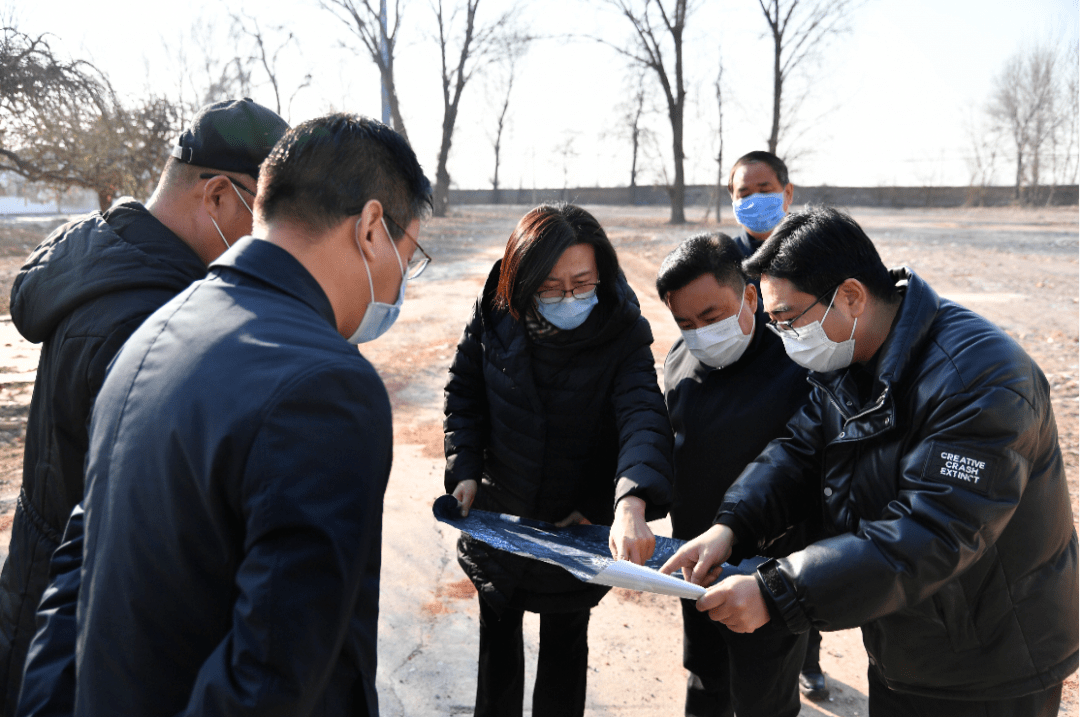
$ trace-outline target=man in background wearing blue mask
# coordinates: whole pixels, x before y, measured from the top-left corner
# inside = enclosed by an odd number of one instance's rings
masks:
[[[671,510],[673,537],[688,540],[706,531],[713,523],[726,491],[744,468],[773,439],[781,435],[792,414],[804,404],[809,390],[805,370],[788,359],[780,339],[768,329],[759,305],[757,288],[742,271],[742,248],[726,234],[699,234],[685,240],[663,260],[655,285],[683,335],[670,349],[664,367],[666,405],[674,434],[674,498]],[[798,682],[808,636],[769,626],[749,635],[735,633],[698,611],[693,601],[683,600],[683,663],[688,672],[685,717],[720,717],[733,712],[741,717],[794,717],[801,711]],[[763,555],[780,557],[805,546],[805,531],[801,526],[762,551]],[[750,557],[742,566],[762,564],[764,557]]]
[[[760,278],[764,306],[791,359],[809,368],[813,389],[808,402],[728,490],[713,527],[683,547],[661,570],[680,570],[696,584],[711,585],[723,561],[752,553],[808,516],[821,516],[822,539],[787,557],[765,562],[753,576],[733,576],[709,589],[697,606],[736,632],[751,632],[773,622],[797,634],[812,625],[827,631],[861,626],[868,659],[870,717],[1002,715],[1029,717],[1058,714],[1063,680],[1078,667],[1078,545],[1048,382],[1036,363],[995,324],[941,297],[909,268],[887,271],[870,239],[850,217],[834,209],[816,208],[788,216],[743,268]]]
[[[790,181],[786,164],[778,157],[768,151],[752,151],[739,158],[730,171],[728,189],[732,198],[735,217],[743,229],[734,239],[745,258],[749,258],[758,248],[786,215],[792,203],[794,188]],[[820,665],[821,634],[814,629],[810,628],[806,654],[800,677],[800,685],[803,692],[813,700],[824,700],[830,696],[825,677]]]
[[[82,587],[78,591],[75,714],[279,714],[378,715],[375,677],[383,496],[391,465],[392,434],[389,398],[379,376],[354,346],[391,328],[408,279],[417,277],[429,261],[418,243],[420,220],[430,208],[431,187],[406,140],[386,126],[358,115],[336,114],[303,123],[285,135],[262,165],[253,232],[210,266],[210,274],[152,315],[121,349],[95,403],[87,460]],[[23,688],[35,678],[31,658]]]
[[[728,187],[736,220],[744,229],[734,238],[748,258],[762,243],[787,213],[792,203],[794,188],[789,180],[787,167],[781,159],[766,151],[753,151],[739,158],[730,170]]]

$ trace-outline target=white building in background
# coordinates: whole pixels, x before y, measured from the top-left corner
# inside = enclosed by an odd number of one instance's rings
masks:
[[[58,190],[39,183],[30,183],[20,176],[6,172],[0,174],[0,215],[39,215],[80,214],[89,212],[98,208],[98,201],[96,193],[86,189],[74,188]]]

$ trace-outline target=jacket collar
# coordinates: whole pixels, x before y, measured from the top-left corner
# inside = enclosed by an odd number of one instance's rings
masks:
[[[233,270],[269,285],[309,306],[326,320],[336,330],[336,322],[334,312],[329,300],[322,288],[310,272],[286,250],[270,242],[249,235],[237,242],[210,265],[211,273],[221,274],[219,270],[225,268]]]
[[[940,298],[928,284],[906,266],[890,272],[903,296],[900,308],[894,324],[879,351],[874,376],[874,387],[872,403],[848,411],[841,408],[845,420],[849,421],[880,409],[891,397],[893,386],[902,379],[914,356],[925,341],[939,308]],[[827,391],[838,407],[848,405],[838,397],[857,395],[853,386],[848,385],[849,372],[845,369],[823,374],[811,371],[808,377],[811,382]]]

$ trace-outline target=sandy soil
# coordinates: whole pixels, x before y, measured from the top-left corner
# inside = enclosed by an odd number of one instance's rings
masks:
[[[472,714],[478,615],[475,592],[455,563],[456,532],[433,521],[429,507],[442,489],[441,391],[447,367],[476,295],[524,207],[467,207],[425,225],[420,240],[435,259],[425,275],[410,286],[401,319],[393,332],[363,349],[386,380],[395,408],[395,463],[386,497],[379,684],[382,712],[387,717]],[[889,210],[853,208],[852,212],[876,242],[887,265],[909,264],[944,296],[960,301],[997,322],[1037,359],[1050,381],[1076,518],[1078,462],[1078,300],[1078,226],[1076,209]],[[590,629],[590,680],[586,715],[681,715],[685,673],[681,666],[681,630],[676,599],[616,590],[594,611]],[[594,207],[595,212],[608,231],[653,328],[658,372],[662,372],[663,357],[679,333],[651,288],[659,262],[683,237],[716,224],[668,227],[665,208]],[[0,532],[0,545],[5,546],[20,479],[25,418],[37,359],[37,347],[24,342],[5,317],[0,318]],[[824,634],[822,661],[833,695],[827,703],[804,702],[802,715],[866,716],[866,658],[857,629]],[[0,314],[5,313],[11,279],[26,255],[58,220],[0,221]],[[531,685],[537,650],[537,622],[526,618],[527,679]],[[1067,682],[1061,715],[1077,715],[1076,675]],[[653,523],[655,533],[670,535],[667,520]],[[734,233],[729,215],[722,229]]]

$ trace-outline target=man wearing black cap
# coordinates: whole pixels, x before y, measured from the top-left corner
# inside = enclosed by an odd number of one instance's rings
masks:
[[[9,555],[0,578],[0,714],[14,714],[27,649],[35,630],[35,612],[48,579],[49,561],[74,506],[83,498],[83,465],[88,443],[87,428],[92,405],[109,364],[123,343],[148,315],[205,273],[207,265],[250,230],[260,164],[288,126],[278,115],[246,98],[202,107],[171,153],[155,191],[145,206],[131,198],[122,199],[103,214],[97,211],[59,228],[33,252],[14,281],[10,311],[16,327],[30,341],[43,343],[28,421],[22,487],[15,512]]]

